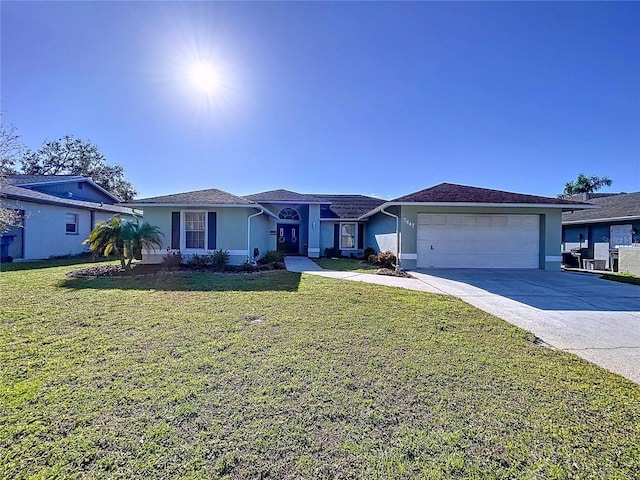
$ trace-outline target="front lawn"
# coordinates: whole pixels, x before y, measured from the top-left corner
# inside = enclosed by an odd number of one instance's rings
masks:
[[[316,263],[323,268],[336,271],[351,271],[359,273],[375,273],[378,267],[375,266],[358,259],[344,258],[322,258],[320,259],[314,259],[315,263]]]
[[[568,354],[535,346],[533,336],[451,297],[278,271],[246,275],[191,273],[133,279],[74,280],[64,275],[74,266],[0,272],[0,478],[234,478],[391,478],[538,478],[627,479],[640,477],[640,386]]]

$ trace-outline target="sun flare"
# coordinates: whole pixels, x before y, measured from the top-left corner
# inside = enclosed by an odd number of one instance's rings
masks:
[[[213,66],[213,65],[207,62],[199,61],[192,65],[189,70],[189,78],[192,86],[200,92],[209,95],[217,92],[221,88],[222,84],[220,73]]]

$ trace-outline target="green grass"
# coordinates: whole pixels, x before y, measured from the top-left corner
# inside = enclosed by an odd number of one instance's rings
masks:
[[[618,273],[616,274],[603,274],[602,277],[603,279],[614,281],[636,285],[640,285],[640,277],[629,273]]]
[[[332,258],[330,259],[324,258],[322,259],[313,259],[317,264],[323,268],[330,270],[341,271],[351,271],[359,273],[375,273],[377,267],[363,262],[358,259],[343,258],[345,259]]]
[[[532,335],[450,297],[279,271],[248,275],[191,273],[135,279],[126,278],[86,280],[66,278],[69,266],[1,272],[0,286],[0,478],[234,478],[323,478],[628,479],[640,477],[640,387],[568,353],[536,347]]]

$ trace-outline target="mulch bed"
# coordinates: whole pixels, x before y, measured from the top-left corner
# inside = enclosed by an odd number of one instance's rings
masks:
[[[381,268],[374,272],[378,275],[382,275],[399,277],[410,278],[414,278],[407,272],[403,270],[398,270],[386,268]]]
[[[120,265],[102,264],[100,265],[95,265],[78,269],[68,273],[68,276],[79,278],[115,277],[123,277],[145,275],[156,274],[166,270],[159,264],[133,264],[130,271],[123,270]]]

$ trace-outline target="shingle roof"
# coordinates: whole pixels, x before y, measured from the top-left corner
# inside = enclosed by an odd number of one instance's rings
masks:
[[[640,192],[634,192],[632,193],[623,193],[606,196],[597,197],[586,200],[586,202],[600,206],[598,209],[584,210],[579,210],[563,213],[562,220],[563,223],[574,222],[586,222],[607,221],[613,219],[622,219],[627,218],[632,219],[636,219],[640,218]]]
[[[313,194],[314,197],[319,198],[328,203],[327,210],[321,209],[321,218],[343,218],[356,219],[386,202],[377,198],[360,195],[321,194]]]
[[[253,202],[246,199],[218,189],[213,188],[203,190],[193,191],[146,198],[134,200],[126,203],[133,205],[158,204],[195,205],[255,205]]]
[[[479,203],[530,204],[577,205],[586,205],[582,202],[578,202],[562,199],[523,194],[502,191],[447,183],[443,183],[438,185],[394,199],[392,203],[398,202],[439,203]]]
[[[79,175],[37,175],[15,174],[13,175],[8,175],[4,176],[4,180],[11,185],[27,185],[32,184],[66,181],[73,181],[88,180],[84,177]]]
[[[314,195],[304,194],[282,189],[278,189],[244,196],[243,198],[245,198],[255,202],[288,202],[311,203],[325,203],[323,199],[315,197]]]
[[[63,198],[22,187],[8,184],[4,179],[0,183],[0,188],[3,197],[10,199],[22,200],[31,202],[65,206],[116,213],[133,214],[132,208],[116,205]]]

